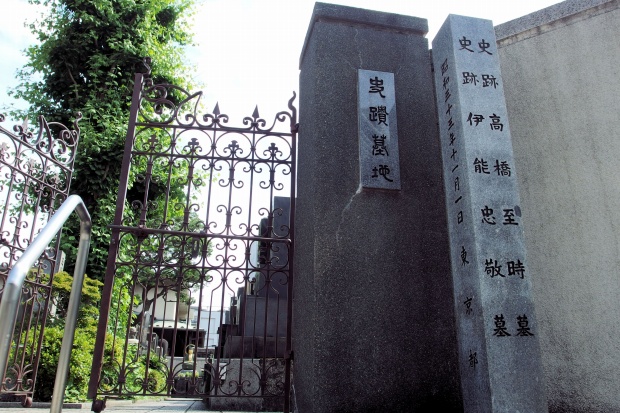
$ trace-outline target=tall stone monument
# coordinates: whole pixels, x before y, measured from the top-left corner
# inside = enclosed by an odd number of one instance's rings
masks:
[[[253,267],[257,269],[254,283],[247,282],[245,286],[238,289],[237,295],[233,300],[236,304],[232,305],[233,319],[225,328],[224,346],[221,348],[223,357],[284,357],[286,348],[286,333],[288,317],[287,309],[288,293],[288,245],[282,241],[254,242],[251,260]],[[273,213],[270,219],[266,218],[262,219],[260,225],[261,237],[273,233],[276,237],[283,238],[288,236],[290,227],[290,198],[275,196],[273,200]]]
[[[521,209],[498,55],[492,21],[450,15],[433,41],[433,60],[450,236],[450,245],[459,348],[459,366],[465,412],[547,412],[538,338],[538,328],[531,297],[531,273],[527,263],[522,231]]]
[[[439,140],[433,90],[426,19],[316,3],[300,61],[300,118],[294,288],[294,385],[296,406],[301,413],[372,412],[461,411],[452,281],[450,277],[449,246]]]

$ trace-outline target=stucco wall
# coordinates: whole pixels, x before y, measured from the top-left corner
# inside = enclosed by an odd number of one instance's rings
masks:
[[[540,330],[540,336],[550,412],[620,412],[620,58],[620,1],[568,1],[517,20],[497,27],[502,73],[518,171],[525,226],[525,234]]]

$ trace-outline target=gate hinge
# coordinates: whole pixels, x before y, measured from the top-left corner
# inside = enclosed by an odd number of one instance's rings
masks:
[[[298,123],[294,124],[296,125],[291,126],[291,133],[298,133],[300,124]]]
[[[294,359],[294,351],[292,350],[285,354],[285,360],[289,360],[293,361]]]

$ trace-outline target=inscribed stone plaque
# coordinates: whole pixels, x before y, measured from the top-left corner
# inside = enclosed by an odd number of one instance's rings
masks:
[[[358,69],[358,109],[359,129],[360,177],[362,187],[368,188],[400,190],[400,174],[398,144],[394,73]]]
[[[457,319],[461,381],[465,412],[547,412],[538,339],[538,329],[531,296],[531,273],[527,264],[523,235],[521,208],[494,29],[491,21],[460,16],[450,15],[433,41],[433,56],[450,239],[452,271]]]

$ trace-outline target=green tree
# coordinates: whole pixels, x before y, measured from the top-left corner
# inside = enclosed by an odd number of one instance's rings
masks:
[[[111,235],[107,225],[112,223],[115,210],[123,149],[128,120],[134,73],[140,67],[144,56],[153,56],[152,77],[155,83],[172,83],[190,91],[193,87],[187,81],[190,70],[183,62],[182,46],[192,42],[187,20],[192,13],[192,0],[30,0],[30,3],[47,5],[47,13],[29,26],[41,42],[26,49],[29,62],[17,73],[20,83],[11,93],[29,102],[30,110],[11,114],[17,116],[41,114],[50,119],[68,124],[78,111],[83,113],[84,119],[80,122],[81,134],[71,192],[80,195],[87,205],[93,220],[93,236],[87,271],[93,278],[103,280]],[[62,240],[63,248],[68,254],[67,265],[74,264],[79,226],[75,222],[66,229]],[[151,188],[149,198],[155,199],[161,195]],[[172,192],[182,193],[178,188],[171,188]]]
[[[191,71],[184,63],[182,46],[192,42],[188,24],[194,0],[29,0],[30,2],[47,6],[47,14],[30,24],[30,29],[38,36],[40,43],[27,49],[28,62],[18,74],[19,82],[12,94],[30,103],[29,110],[10,114],[21,117],[43,114],[47,119],[69,124],[79,111],[84,115],[80,123],[81,134],[70,191],[82,197],[93,219],[92,241],[87,271],[95,281],[104,279],[111,232],[107,226],[113,223],[135,71],[144,71],[143,57],[152,57],[151,78],[155,84],[174,84],[186,90],[195,89],[188,80]],[[70,400],[83,399],[93,353],[96,307],[91,305],[83,309],[81,321],[76,331],[74,352],[66,394]],[[160,176],[149,189],[147,202],[162,208],[162,197],[171,205],[166,220],[177,221],[185,212],[177,207],[186,203],[184,168],[173,169],[170,185],[157,185],[167,180]],[[117,272],[113,298],[110,326],[118,328],[114,333],[122,337],[133,317],[128,289],[121,286],[130,284],[132,273]],[[63,325],[58,317],[45,332],[39,383],[45,383],[54,372],[44,366],[55,366]],[[145,175],[146,161],[140,160],[132,165],[128,202],[144,199],[145,186],[138,178]],[[65,228],[62,239],[62,249],[68,253],[67,265],[74,265],[80,224],[76,220]],[[62,313],[71,278],[64,273],[55,278],[54,292]],[[106,340],[106,360],[118,364],[121,356],[119,341],[112,349],[112,340]],[[37,385],[37,398],[46,399],[51,395],[49,386]],[[164,288],[185,290],[185,284],[171,283]],[[185,96],[173,94],[169,98],[177,103]],[[136,212],[126,207],[126,213],[132,221]],[[165,385],[163,378],[149,377],[156,382]],[[98,289],[98,285],[87,282],[85,287]],[[167,134],[161,133],[157,139],[171,139]],[[180,261],[189,263],[191,258],[181,257]],[[132,251],[119,251],[130,256]],[[162,177],[168,171],[161,170]]]

